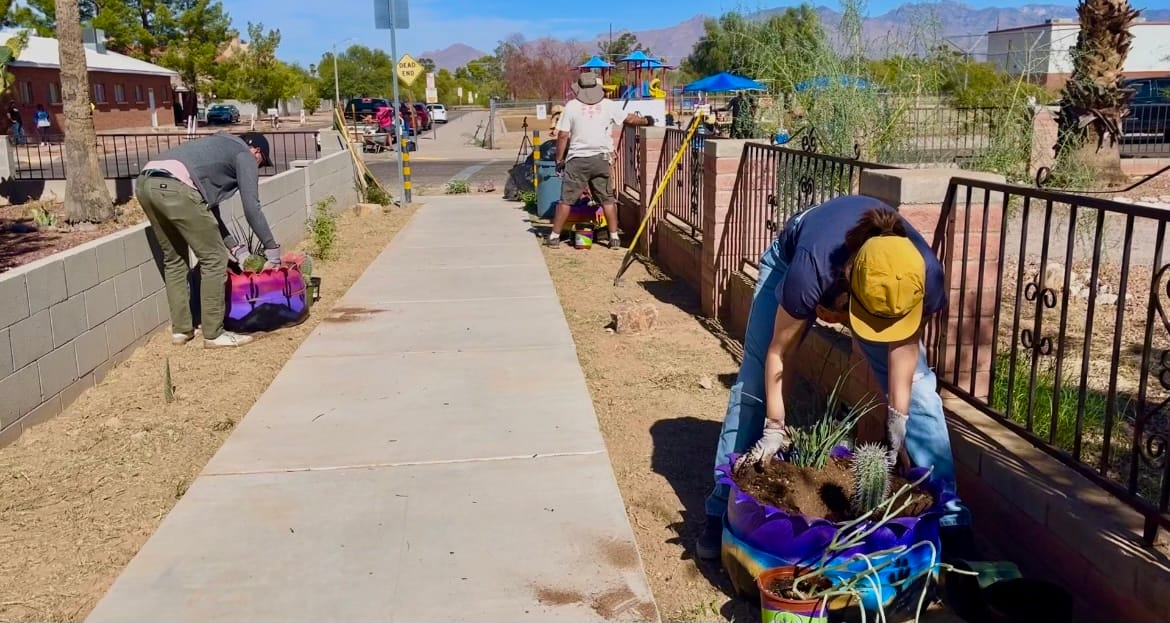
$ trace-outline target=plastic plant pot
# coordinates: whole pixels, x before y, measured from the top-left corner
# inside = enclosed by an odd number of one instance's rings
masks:
[[[728,463],[717,468],[722,475],[718,482],[730,487],[723,542],[723,556],[726,568],[730,561],[755,578],[766,569],[791,565],[807,565],[819,560],[841,526],[823,518],[788,512],[759,501],[739,488],[731,477],[731,467],[738,455],[732,454]],[[920,516],[893,519],[872,534],[859,547],[841,552],[827,563],[831,565],[840,564],[855,554],[871,554],[899,546],[910,547],[927,541],[934,548],[921,546],[897,556],[897,562],[878,575],[876,584],[864,581],[857,587],[863,608],[871,612],[890,606],[918,584],[905,581],[929,572],[941,555],[938,520],[944,515],[944,505],[955,497],[945,490],[940,480],[930,477],[921,486],[935,498],[935,505]],[[835,584],[857,573],[865,572],[865,561],[856,561],[840,571],[828,575]],[[910,482],[924,476],[924,469],[913,469],[906,476]],[[839,448],[833,452],[835,457],[846,458],[851,456],[846,448]],[[878,565],[896,556],[888,555],[872,559],[873,564]],[[736,581],[737,590],[744,591],[746,582]]]
[[[757,587],[759,592],[762,623],[828,623],[828,605],[823,598],[801,599],[787,598],[770,590],[770,585],[775,581],[790,581],[796,576],[796,566],[786,566],[766,570],[757,578]],[[829,582],[824,580],[819,588],[828,588]]]
[[[309,288],[310,300],[314,303],[320,300],[321,277],[309,277]]]

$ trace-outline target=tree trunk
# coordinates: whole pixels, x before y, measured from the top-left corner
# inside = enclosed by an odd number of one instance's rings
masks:
[[[1091,124],[1087,129],[1084,140],[1074,153],[1073,158],[1079,165],[1092,172],[1093,178],[1111,186],[1121,184],[1128,179],[1122,170],[1121,163],[1120,146],[1119,142],[1108,137],[1101,137],[1100,131],[1095,124]]]
[[[102,222],[110,219],[114,216],[112,201],[99,165],[97,150],[97,141],[90,104],[90,86],[82,37],[79,0],[56,0],[57,36],[59,44],[60,78],[64,117],[64,153],[66,177],[65,194],[66,220],[71,223],[88,222]]]

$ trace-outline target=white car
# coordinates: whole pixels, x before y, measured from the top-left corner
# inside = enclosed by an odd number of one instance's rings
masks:
[[[431,116],[432,122],[437,123],[446,124],[448,121],[448,115],[445,106],[441,104],[428,104],[426,107]]]

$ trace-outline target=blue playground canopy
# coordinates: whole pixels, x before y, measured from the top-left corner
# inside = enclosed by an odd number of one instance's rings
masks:
[[[641,50],[636,50],[620,60],[619,62],[630,63],[639,63],[658,60],[647,55]]]
[[[840,75],[835,77],[823,76],[819,76],[795,85],[794,90],[798,92],[802,92],[808,90],[822,90],[830,87],[832,81],[836,81],[840,87],[852,87],[860,89],[867,89],[871,87],[871,83],[863,78],[845,75]]]
[[[737,91],[766,91],[766,86],[759,82],[725,72],[699,79],[683,87],[683,92],[694,92],[721,93]]]
[[[577,68],[582,69],[605,69],[612,68],[614,65],[600,58],[600,56],[595,55]]]

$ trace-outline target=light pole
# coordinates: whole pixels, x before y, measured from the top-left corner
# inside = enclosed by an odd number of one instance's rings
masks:
[[[334,73],[335,91],[335,109],[340,107],[339,84],[337,57],[337,45],[352,41],[352,37],[351,37],[336,43],[332,44],[332,56]]]

